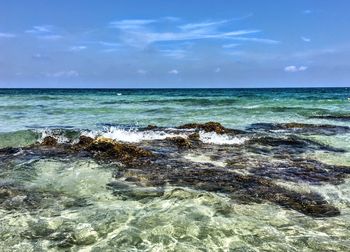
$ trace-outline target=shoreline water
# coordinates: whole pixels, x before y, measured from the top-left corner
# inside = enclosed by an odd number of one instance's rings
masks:
[[[140,251],[175,250],[208,250],[215,251],[230,250],[255,251],[259,250],[296,251],[307,248],[311,251],[324,250],[344,251],[350,244],[350,190],[350,154],[349,89],[341,89],[285,91],[235,90],[176,90],[128,91],[60,91],[50,90],[13,92],[0,90],[0,150],[0,218],[2,222],[0,233],[0,247],[16,251],[65,250],[111,251],[115,249]],[[220,122],[207,124],[208,120]]]

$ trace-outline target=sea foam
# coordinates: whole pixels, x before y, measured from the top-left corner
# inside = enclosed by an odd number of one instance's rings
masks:
[[[143,141],[160,140],[164,139],[168,137],[186,137],[186,133],[173,133],[162,131],[140,131],[136,129],[126,129],[115,127],[109,127],[102,130],[92,131],[88,131],[82,132],[82,135],[88,136],[93,138],[100,137],[110,138],[118,141],[125,142],[135,143]]]

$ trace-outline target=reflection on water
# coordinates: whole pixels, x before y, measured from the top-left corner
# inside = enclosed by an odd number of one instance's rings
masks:
[[[17,174],[26,173],[29,168],[36,175],[29,179],[22,176],[18,186],[28,193],[35,192],[42,193],[45,197],[39,206],[32,209],[23,205],[17,210],[0,210],[1,226],[0,233],[1,247],[6,251],[33,251],[65,249],[91,251],[220,251],[298,251],[308,248],[315,251],[346,251],[350,244],[350,190],[350,181],[338,186],[323,186],[318,189],[336,205],[341,208],[342,215],[333,218],[317,219],[306,216],[294,211],[288,210],[269,204],[240,204],[223,195],[183,188],[166,187],[163,195],[154,197],[156,188],[142,188],[124,181],[116,181],[111,177],[112,168],[100,165],[90,160],[41,160],[25,166],[19,163],[16,167]],[[118,182],[119,186],[111,189],[106,186],[109,182]],[[6,182],[3,176],[2,183]]]

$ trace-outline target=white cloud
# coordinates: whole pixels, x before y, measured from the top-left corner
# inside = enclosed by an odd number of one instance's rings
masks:
[[[314,12],[312,10],[308,9],[304,10],[303,9],[302,13],[308,15],[308,14],[312,14]]]
[[[179,26],[180,29],[188,31],[189,30],[195,30],[203,28],[214,27],[215,27],[228,22],[228,20],[220,20],[222,21],[210,22],[204,22],[194,23],[190,23],[183,25]]]
[[[185,57],[187,52],[186,50],[180,49],[171,49],[167,50],[160,50],[160,53],[165,56],[168,57],[174,58],[176,59],[180,59]]]
[[[299,71],[305,71],[309,68],[306,66],[300,66],[299,69]]]
[[[146,25],[156,22],[156,20],[150,19],[127,19],[129,20],[124,20],[114,21],[110,22],[109,26],[110,28],[125,29],[138,29]]]
[[[176,75],[180,73],[179,72],[177,69],[173,69],[171,70],[167,73],[172,74]]]
[[[80,74],[76,71],[74,70],[70,70],[68,71],[61,71],[53,73],[47,73],[46,75],[47,77],[60,78],[67,78],[78,77],[79,75]]]
[[[57,40],[63,38],[63,36],[58,34],[54,33],[54,30],[57,30],[54,26],[50,25],[41,25],[39,26],[33,26],[32,29],[26,30],[25,32],[36,36],[38,39],[51,40]]]
[[[37,36],[38,39],[51,40],[58,40],[64,38],[60,35],[54,34],[48,34],[50,35],[45,35]]]
[[[231,43],[229,44],[225,44],[221,46],[226,49],[229,48],[233,48],[238,46],[240,45],[235,43]]]
[[[256,38],[242,37],[242,36],[261,32],[262,31],[253,29],[249,30],[223,31],[219,31],[218,27],[233,20],[221,20],[213,22],[202,22],[185,24],[171,28],[169,31],[156,31],[157,27],[152,24],[164,21],[164,19],[134,19],[130,20],[123,20],[111,22],[109,25],[110,28],[115,28],[121,31],[120,38],[126,45],[143,48],[153,43],[179,41],[201,40],[206,39],[217,39],[224,40],[235,39],[243,41],[250,41],[271,44],[277,44],[279,41],[263,38]]]
[[[16,35],[11,33],[1,33],[0,31],[0,38],[12,38],[16,37]]]
[[[98,43],[103,46],[112,47],[117,47],[121,45],[119,43],[109,42],[103,41],[99,41]]]
[[[41,25],[39,26],[33,26],[32,29],[30,29],[25,31],[26,33],[39,34],[44,33],[48,33],[52,32],[52,31],[54,27],[51,25]]]
[[[270,44],[279,44],[280,42],[280,41],[269,39],[262,38],[250,37],[251,38],[245,37],[232,37],[232,39],[242,41],[248,41],[261,43]]]
[[[137,69],[137,73],[143,75],[148,73],[149,72],[143,69],[139,69],[138,71]]]
[[[85,46],[73,46],[69,48],[69,51],[77,52],[80,51],[87,49],[87,47]]]
[[[50,59],[49,56],[41,54],[42,53],[37,53],[33,55],[32,54],[32,58],[38,60],[49,60]]]
[[[311,39],[303,36],[302,35],[301,40],[303,40],[305,42],[311,42]]]
[[[309,68],[306,66],[299,66],[299,67],[292,65],[288,66],[287,65],[284,69],[285,73],[286,72],[292,73],[305,71]]]

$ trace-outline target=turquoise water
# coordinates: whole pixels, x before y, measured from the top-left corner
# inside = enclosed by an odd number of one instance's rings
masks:
[[[154,196],[159,188],[120,181],[113,176],[116,165],[98,162],[94,159],[77,157],[33,156],[27,158],[15,156],[1,158],[0,183],[0,251],[234,251],[350,251],[350,179],[346,177],[340,184],[323,183],[317,184],[300,181],[286,181],[274,178],[275,182],[299,192],[317,192],[341,211],[339,216],[327,218],[314,218],[269,202],[245,204],[234,200],[227,194],[200,190],[189,186],[166,185],[162,196]],[[175,132],[170,129],[186,123],[216,121],[228,128],[245,130],[251,125],[257,123],[288,123],[292,122],[325,125],[350,126],[350,121],[345,118],[350,115],[350,88],[331,88],[327,89],[178,89],[160,90],[154,89],[86,90],[0,89],[0,147],[26,147],[40,141],[46,136],[55,136],[62,144],[82,135],[107,137],[123,142],[147,145],[170,136],[180,136],[187,137],[186,132]],[[350,132],[327,134],[316,132],[296,132],[298,137],[336,148],[341,148],[344,152],[331,152],[318,150],[301,153],[300,157],[314,159],[328,164],[350,166]],[[210,148],[233,148],[244,145],[247,140],[255,134],[241,137],[200,132],[202,141],[209,146],[205,149],[184,151],[177,154],[181,160],[197,164],[226,168],[224,157],[214,159],[208,153]],[[23,195],[28,192],[34,192],[42,198],[39,208],[32,209],[21,205]],[[1,203],[1,186],[11,184],[21,192],[12,198],[10,203]],[[246,150],[248,157],[254,160],[276,160],[268,154],[253,154]],[[150,124],[165,127],[160,131],[143,131],[139,129]],[[123,183],[119,188],[111,190],[107,185],[114,182]],[[343,116],[343,120],[316,118],[321,116]],[[277,131],[265,134],[285,135]],[[124,196],[125,190],[135,196]],[[245,169],[236,172],[244,173]]]
[[[6,132],[37,127],[62,127],[95,128],[105,124],[143,125],[154,124],[162,126],[173,126],[188,122],[195,122],[218,121],[226,126],[242,128],[252,123],[258,122],[289,121],[318,122],[307,117],[314,115],[331,114],[346,114],[350,109],[350,89],[344,88],[337,89],[207,89],[133,90],[44,90],[37,89],[29,90],[0,90],[0,97],[0,128],[2,132]]]

